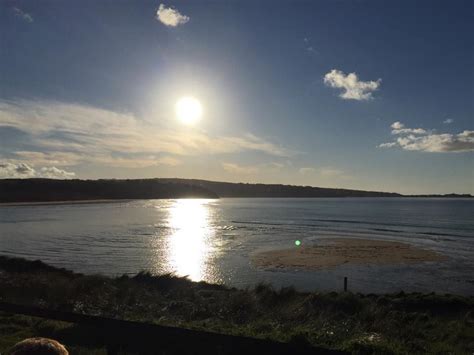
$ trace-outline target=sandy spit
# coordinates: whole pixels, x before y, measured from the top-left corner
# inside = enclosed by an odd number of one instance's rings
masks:
[[[380,265],[389,264],[409,264],[425,262],[429,261],[433,262],[445,260],[447,257],[431,250],[422,249],[409,244],[392,241],[363,239],[343,238],[332,238],[330,239],[320,239],[316,245],[294,247],[293,249],[274,250],[261,252],[254,254],[251,258],[255,266],[266,268],[291,268],[314,269],[321,269],[334,267],[345,264],[376,264]]]

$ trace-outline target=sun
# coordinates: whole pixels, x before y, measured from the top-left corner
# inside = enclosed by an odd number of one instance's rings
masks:
[[[202,106],[199,100],[193,97],[181,97],[177,102],[175,106],[176,115],[181,122],[187,125],[191,125],[194,124],[200,120],[202,115]]]

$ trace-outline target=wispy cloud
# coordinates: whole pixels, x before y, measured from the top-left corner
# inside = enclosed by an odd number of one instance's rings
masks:
[[[271,162],[264,165],[268,166],[267,167],[273,170],[279,170],[283,169],[286,165],[282,163],[275,162]]]
[[[68,152],[50,152],[28,151],[14,151],[15,156],[22,160],[32,162],[36,165],[47,166],[70,166],[75,165],[85,158],[85,157],[80,154]]]
[[[251,165],[243,165],[229,162],[225,162],[220,164],[224,170],[233,174],[240,175],[270,174],[273,174],[280,171],[289,165],[288,164],[276,162],[268,162]]]
[[[369,100],[373,98],[372,93],[380,87],[381,79],[377,79],[376,81],[360,81],[356,73],[350,73],[346,75],[340,70],[333,69],[324,76],[324,83],[328,86],[334,88],[343,89],[343,91],[339,96],[344,99],[349,99],[361,101],[365,100]]]
[[[344,173],[342,170],[331,167],[323,167],[319,169],[319,171],[322,176],[329,177],[335,177],[339,176],[339,177],[344,175]]]
[[[454,120],[450,118],[446,119],[442,122],[445,124],[450,124],[454,122]]]
[[[0,162],[0,178],[31,178],[35,177],[40,178],[63,179],[69,179],[74,177],[75,173],[60,169],[54,166],[50,167],[43,167],[38,170],[27,164],[22,162]]]
[[[348,178],[343,170],[339,169],[329,166],[325,166],[323,167],[318,168],[310,167],[303,167],[299,169],[299,173],[303,175],[318,175],[321,177],[327,178],[331,177]]]
[[[309,174],[316,172],[316,169],[311,167],[303,167],[299,169],[299,173],[304,175]]]
[[[244,166],[232,163],[222,163],[222,167],[224,170],[233,174],[244,175],[254,174],[258,172],[259,171],[258,167],[254,166]]]
[[[391,125],[393,135],[398,135],[397,139],[393,142],[383,143],[378,146],[381,148],[390,148],[398,146],[405,150],[412,151],[417,151],[434,152],[438,153],[443,152],[461,152],[474,151],[474,131],[466,130],[458,134],[443,133],[439,134],[419,128],[406,128],[405,125],[397,121]]]
[[[312,46],[310,39],[308,37],[304,37],[303,40],[306,51],[312,54],[316,54],[317,52],[313,45]]]
[[[143,168],[157,166],[177,166],[181,164],[180,160],[169,156],[159,157],[154,155],[136,154],[129,155],[127,154],[122,154],[125,156],[113,156],[105,154],[92,157],[92,159],[88,159],[83,161],[99,164],[104,166],[120,168]]]
[[[417,134],[425,134],[428,132],[424,129],[420,128],[406,128],[404,124],[398,121],[394,122],[391,126],[392,130],[392,134],[406,134],[410,133]]]
[[[378,147],[383,148],[389,148],[394,147],[398,145],[396,142],[390,142],[388,143],[383,143],[378,146]]]
[[[18,17],[25,21],[29,23],[32,23],[34,20],[31,14],[25,12],[19,8],[18,7],[14,7],[13,10],[17,16]]]
[[[252,134],[246,134],[239,136],[213,136],[203,132],[178,130],[141,120],[132,114],[115,112],[83,105],[44,101],[24,101],[0,102],[0,126],[13,127],[29,135],[29,149],[15,150],[16,157],[34,165],[72,166],[85,162],[120,167],[140,167],[160,165],[174,166],[180,164],[179,156],[213,155],[249,151],[259,151],[270,156],[287,157],[292,154],[289,150]]]
[[[156,13],[156,18],[162,23],[167,26],[172,27],[176,27],[186,23],[191,19],[187,16],[182,14],[177,10],[170,7],[166,7],[164,4],[160,4],[158,9]]]

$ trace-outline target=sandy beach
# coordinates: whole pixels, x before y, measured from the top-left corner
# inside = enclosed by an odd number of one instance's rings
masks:
[[[252,261],[256,266],[266,268],[292,268],[319,269],[335,267],[344,264],[376,264],[380,265],[387,264],[410,264],[430,261],[432,262],[445,260],[446,257],[434,251],[423,249],[405,243],[390,241],[379,240],[359,239],[338,238],[336,239],[321,239],[318,244],[312,245],[295,247],[290,249],[274,250],[257,253],[252,256]]]

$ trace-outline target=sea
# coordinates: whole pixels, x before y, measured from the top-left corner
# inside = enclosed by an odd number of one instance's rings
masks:
[[[428,292],[474,295],[474,199],[426,198],[224,198],[218,199],[140,200],[70,204],[37,204],[0,206],[0,254],[34,260],[39,259],[51,265],[87,274],[102,274],[112,276],[133,275],[141,271],[148,271],[155,274],[171,273],[198,281],[217,283],[239,288],[252,287],[262,282],[272,285],[276,288],[292,286],[301,291],[340,291],[347,276],[349,291],[363,293]],[[379,265],[369,264],[353,265],[347,264],[322,270],[288,269],[268,269],[256,267],[251,258],[262,251],[294,248],[314,245],[321,239],[341,237],[398,241],[438,252],[446,256],[443,261],[412,264]]]

